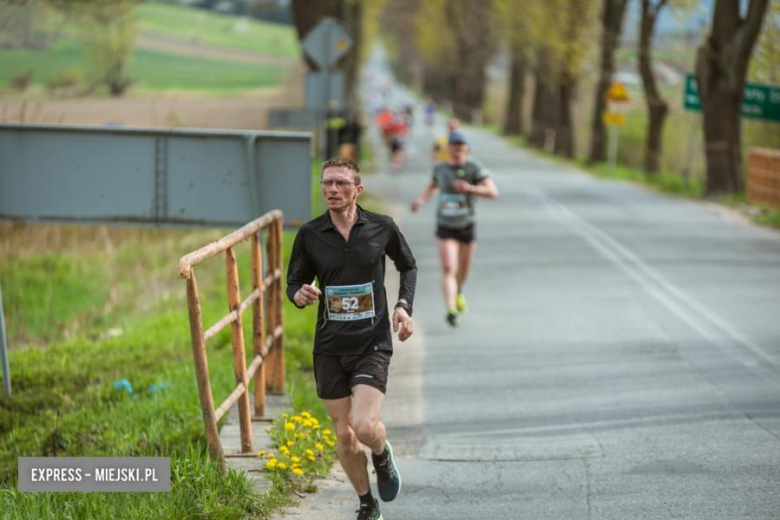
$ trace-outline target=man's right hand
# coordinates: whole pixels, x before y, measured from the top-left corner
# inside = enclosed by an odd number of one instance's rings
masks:
[[[412,203],[410,208],[412,212],[417,212],[418,209],[423,205],[425,201],[420,198],[416,198]]]
[[[293,299],[298,306],[303,307],[310,305],[318,301],[322,293],[315,285],[304,284],[295,294]]]

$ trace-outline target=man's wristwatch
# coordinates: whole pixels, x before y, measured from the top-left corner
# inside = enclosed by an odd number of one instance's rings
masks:
[[[409,316],[410,318],[412,315],[412,307],[409,303],[401,301],[399,301],[395,306],[394,308],[399,308],[399,307],[405,310]]]

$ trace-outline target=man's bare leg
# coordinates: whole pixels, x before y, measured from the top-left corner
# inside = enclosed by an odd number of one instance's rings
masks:
[[[379,390],[371,386],[363,384],[353,386],[352,411],[352,425],[359,441],[364,445],[370,448],[374,454],[379,455],[384,451],[386,436],[386,428],[379,419],[385,395]]]
[[[358,495],[362,496],[370,491],[369,479],[367,469],[368,460],[365,453],[351,424],[352,396],[333,400],[327,399],[323,400],[331,418],[337,435],[337,445],[339,461]]]

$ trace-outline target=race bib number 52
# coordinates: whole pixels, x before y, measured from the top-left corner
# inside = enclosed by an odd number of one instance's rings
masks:
[[[336,321],[351,321],[372,318],[375,316],[373,287],[372,282],[367,284],[340,286],[328,286],[324,289],[327,301],[328,319]]]

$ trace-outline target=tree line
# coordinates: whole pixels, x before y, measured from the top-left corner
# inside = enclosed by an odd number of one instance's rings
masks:
[[[488,65],[499,50],[508,54],[508,93],[503,113],[503,132],[508,135],[523,135],[533,147],[552,147],[555,153],[567,157],[574,157],[573,101],[586,77],[597,78],[592,103],[588,156],[590,163],[606,160],[606,128],[602,116],[607,108],[606,96],[616,73],[615,54],[625,30],[629,0],[332,0],[293,0],[293,16],[301,38],[325,14],[347,22],[347,27],[358,40],[352,59],[357,61],[368,24],[362,11],[368,10],[382,19],[381,35],[392,54],[396,76],[433,99],[450,102],[456,116],[467,121],[485,103]],[[737,193],[743,189],[740,106],[751,59],[766,18],[780,16],[776,11],[769,12],[769,0],[713,0],[705,37],[695,52],[695,63],[691,63],[701,100],[706,170],[706,195],[713,196]],[[654,74],[653,47],[658,19],[672,8],[683,15],[699,3],[691,0],[637,0],[639,15],[635,52],[648,115],[643,166],[650,175],[659,171],[663,129],[669,110],[669,101],[663,98]],[[532,78],[533,96],[529,114],[523,115],[523,98],[530,87]],[[345,66],[353,86],[359,62]],[[524,119],[532,121],[528,129],[523,126]],[[767,45],[776,49],[776,40]]]

